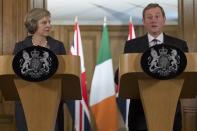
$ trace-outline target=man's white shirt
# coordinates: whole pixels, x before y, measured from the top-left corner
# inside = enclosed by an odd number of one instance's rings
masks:
[[[152,36],[148,33],[148,34],[149,47],[151,47],[155,45],[155,41],[154,40],[156,39],[157,41],[156,45],[157,44],[162,44],[164,41],[164,36],[162,32],[157,38],[152,37],[154,36]]]

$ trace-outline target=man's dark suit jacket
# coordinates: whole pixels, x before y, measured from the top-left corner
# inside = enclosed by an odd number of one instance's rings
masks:
[[[129,130],[132,131],[137,129],[140,130],[145,130],[147,129],[146,124],[144,113],[141,101],[140,99],[133,99],[130,101],[129,116],[128,121],[129,126]],[[144,36],[133,39],[129,41],[127,41],[124,49],[124,53],[142,53],[146,51],[149,47],[148,35],[145,35]],[[188,48],[186,42],[182,40],[164,34],[164,43],[170,45],[174,46],[180,49],[184,52],[188,52]],[[180,101],[177,106],[177,108],[174,123],[174,130],[181,130],[182,124],[181,125],[182,121],[181,114]],[[118,71],[116,71],[115,80],[116,83],[118,83]]]
[[[27,131],[27,127],[26,123],[23,109],[21,104],[20,101],[16,101],[15,107],[16,123],[17,129],[20,131]],[[50,50],[53,51],[54,54],[59,55],[65,55],[66,53],[66,51],[62,42],[59,41],[52,38],[53,37],[48,36],[47,39],[47,43],[49,47]],[[33,46],[32,40],[32,36],[27,36],[24,40],[17,43],[16,44],[14,49],[13,54],[16,54],[23,49],[29,47]],[[57,116],[56,127],[55,131],[63,131],[64,127],[63,128],[64,123],[63,112],[63,102],[61,102],[59,106],[59,108]]]

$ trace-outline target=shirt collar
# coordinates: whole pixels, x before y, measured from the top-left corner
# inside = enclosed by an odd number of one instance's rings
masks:
[[[157,39],[159,43],[160,44],[164,42],[164,34],[162,33],[157,37],[155,38],[151,35],[148,33],[148,39],[149,43],[152,42],[153,39]]]

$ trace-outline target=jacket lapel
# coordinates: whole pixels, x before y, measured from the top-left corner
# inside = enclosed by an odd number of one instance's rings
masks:
[[[27,36],[24,42],[26,44],[23,44],[27,47],[33,46],[32,40],[32,36]]]
[[[143,36],[141,40],[141,43],[139,44],[143,45],[141,47],[143,51],[144,51],[149,48],[149,43],[147,34]]]
[[[164,44],[173,45],[173,43],[171,39],[164,33]]]

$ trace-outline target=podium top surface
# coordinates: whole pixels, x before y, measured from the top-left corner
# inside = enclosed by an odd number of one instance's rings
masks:
[[[129,54],[124,54],[120,56],[119,67],[119,76],[120,92],[120,96],[124,96],[124,98],[134,98],[139,97],[139,91],[138,80],[141,79],[151,79],[157,81],[161,81],[159,80],[153,79],[153,78],[144,73],[141,67],[140,61],[141,59],[142,53],[127,53]],[[197,88],[195,88],[195,86],[197,83],[197,53],[185,53],[187,58],[187,65],[183,73],[177,77],[172,79],[184,79],[184,83],[181,95],[180,97],[185,98],[195,97],[197,94]]]
[[[80,64],[80,58],[79,56],[67,55],[57,55],[59,63],[59,66],[55,74],[49,80],[54,78],[58,78],[62,79],[62,99],[81,99],[81,90],[80,77],[81,73]],[[12,61],[14,57],[13,55],[1,55],[0,58],[0,82],[1,88],[0,88],[6,100],[13,100],[18,99],[18,96],[14,82],[14,79],[20,79],[14,72],[12,68]],[[33,82],[28,82],[31,84],[33,84]]]
[[[120,56],[120,60],[119,64],[120,70],[120,77],[122,74],[129,73],[144,73],[141,67],[140,61],[141,59],[142,53],[127,53],[129,54],[124,54]],[[185,69],[184,74],[187,73],[197,72],[197,53],[185,53],[187,58],[187,65]]]
[[[55,77],[59,75],[65,74],[69,74],[79,76],[80,74],[80,58],[79,56],[67,55],[57,55],[59,63],[59,66],[57,72],[55,73]],[[15,74],[12,68],[12,61],[14,57],[13,55],[1,55],[0,58],[0,76],[4,76],[8,75],[15,76]]]

